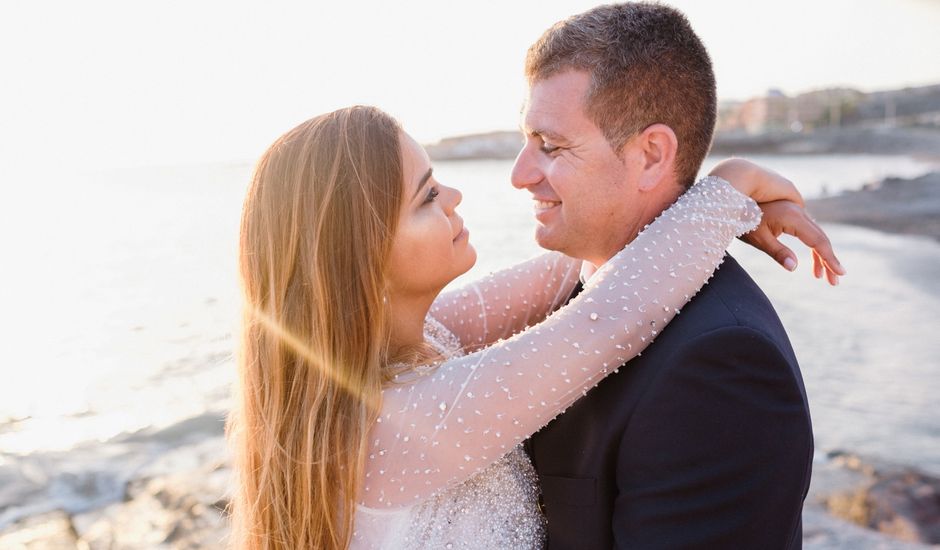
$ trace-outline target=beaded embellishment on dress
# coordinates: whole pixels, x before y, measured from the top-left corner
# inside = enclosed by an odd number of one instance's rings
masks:
[[[432,306],[427,339],[456,352],[423,375],[383,388],[381,412],[371,430],[355,530],[353,548],[411,548],[426,542],[430,547],[491,548],[481,541],[506,540],[514,535],[531,542],[535,524],[527,524],[535,498],[529,487],[531,466],[517,445],[553,419],[610,373],[642,351],[713,275],[732,239],[757,227],[762,214],[756,203],[719,178],[707,177],[698,182],[593,275],[580,294],[558,310],[559,298],[568,296],[577,278],[577,261],[552,252],[494,274],[464,288],[442,294]],[[522,514],[523,532],[512,533],[513,513]],[[512,507],[501,491],[518,491],[520,500]],[[482,527],[463,522],[462,510]]]

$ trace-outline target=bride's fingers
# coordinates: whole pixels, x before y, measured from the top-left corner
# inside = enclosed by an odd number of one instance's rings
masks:
[[[825,273],[830,284],[838,285],[838,277],[845,274],[845,270],[835,255],[830,241],[826,234],[809,216],[805,209],[791,201],[771,201],[760,205],[764,214],[763,220],[756,230],[744,236],[743,240],[769,255],[782,266],[791,271],[795,270],[797,263],[797,255],[777,239],[781,233],[786,233],[797,238],[812,251],[814,276],[821,279]]]
[[[790,218],[791,223],[783,227],[784,231],[800,239],[805,245],[813,250],[814,256],[814,275],[821,279],[823,267],[829,270],[835,275],[845,275],[845,270],[835,255],[830,241],[823,230],[814,222],[810,219],[806,211],[800,208],[799,214]]]
[[[820,255],[813,251],[813,259],[814,271],[818,272],[817,278],[821,279],[824,275],[831,285],[835,286],[839,284],[839,274],[834,271],[831,267],[829,267]]]
[[[747,243],[770,256],[779,264],[789,271],[795,271],[797,264],[797,256],[792,250],[779,241],[768,226],[762,223],[757,229],[752,232],[745,235],[742,239]]]
[[[818,263],[818,269],[820,273],[820,279],[824,274],[828,282],[833,286],[837,286],[839,283],[839,276],[830,266],[826,265],[822,257],[815,255],[814,259],[814,263]]]
[[[827,279],[832,286],[837,286],[840,281],[840,276],[831,269],[827,267],[826,270]]]

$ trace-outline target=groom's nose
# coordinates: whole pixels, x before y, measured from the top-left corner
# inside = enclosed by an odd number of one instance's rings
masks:
[[[538,159],[536,158],[537,148],[526,142],[517,156],[511,174],[511,183],[515,188],[522,189],[540,182],[544,176],[539,166]]]

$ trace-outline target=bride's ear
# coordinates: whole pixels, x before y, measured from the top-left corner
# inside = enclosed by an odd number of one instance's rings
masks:
[[[636,149],[640,156],[640,169],[638,181],[638,187],[640,191],[649,191],[655,189],[660,183],[670,181],[675,178],[675,165],[678,143],[675,132],[665,124],[658,123],[649,126],[640,133],[635,139]]]

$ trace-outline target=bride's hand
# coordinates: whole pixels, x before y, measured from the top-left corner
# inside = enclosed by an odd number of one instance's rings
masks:
[[[720,163],[709,173],[728,181],[738,190],[757,201],[763,212],[762,221],[757,229],[743,236],[742,240],[764,252],[773,258],[785,268],[791,271],[796,270],[797,258],[793,251],[777,240],[783,232],[798,238],[812,250],[815,276],[820,279],[824,272],[830,284],[837,285],[840,277],[846,273],[833,252],[831,243],[825,233],[809,216],[805,209],[802,197],[792,182],[775,173],[743,159],[728,159]]]
[[[839,283],[839,277],[847,273],[834,254],[831,243],[825,233],[809,216],[804,207],[793,202],[783,200],[759,203],[763,213],[762,220],[757,229],[742,236],[742,240],[766,253],[791,272],[797,267],[797,258],[793,251],[778,240],[779,236],[784,233],[795,236],[812,250],[814,276],[819,279],[825,274],[830,284],[834,286]]]
[[[710,175],[717,176],[727,181],[736,189],[760,204],[773,201],[788,200],[801,206],[805,206],[803,198],[793,183],[777,173],[744,159],[732,158],[721,162],[711,170]]]

